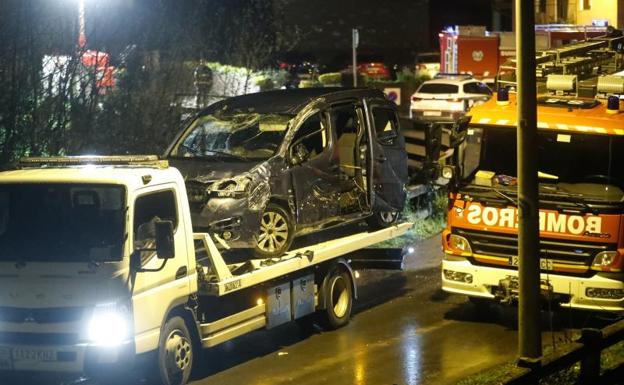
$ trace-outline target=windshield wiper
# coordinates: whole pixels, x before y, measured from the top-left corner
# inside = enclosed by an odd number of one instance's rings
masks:
[[[511,197],[499,190],[493,187],[492,186],[492,191],[496,193],[499,196],[503,198],[512,204],[513,206],[518,207],[518,203]]]
[[[540,193],[544,190],[551,190],[547,191],[557,197],[564,198],[564,202],[572,203],[577,207],[582,209],[585,211],[589,211],[594,212],[595,210],[588,204],[583,200],[584,196],[583,194],[577,193],[578,194],[571,193],[563,189],[556,184],[547,186],[540,185]],[[566,209],[564,207],[558,206],[562,209]],[[551,188],[554,187],[554,189]]]

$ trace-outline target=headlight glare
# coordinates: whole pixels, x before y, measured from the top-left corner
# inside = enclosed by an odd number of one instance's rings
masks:
[[[128,306],[120,306],[116,304],[105,304],[96,306],[88,324],[87,335],[90,342],[97,345],[112,346],[118,345],[122,343],[130,337],[130,312]]]

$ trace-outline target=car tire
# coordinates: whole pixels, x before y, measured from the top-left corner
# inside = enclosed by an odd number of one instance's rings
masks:
[[[161,332],[157,357],[158,371],[159,377],[157,383],[164,385],[182,385],[188,383],[194,363],[195,347],[187,325],[183,318],[178,316],[174,316],[167,321]]]
[[[262,215],[260,225],[255,243],[254,254],[257,258],[269,258],[281,256],[289,249],[294,237],[295,228],[290,213],[280,205],[273,203],[269,203],[266,207]]]
[[[379,212],[374,212],[371,216],[367,217],[367,222],[369,226],[373,229],[379,229],[386,228],[393,225],[397,223],[400,215],[399,211],[381,211]]]
[[[344,326],[349,323],[353,304],[353,288],[350,274],[342,269],[333,269],[328,275],[324,287],[325,309],[321,310],[319,314],[321,325],[327,330],[333,330]]]

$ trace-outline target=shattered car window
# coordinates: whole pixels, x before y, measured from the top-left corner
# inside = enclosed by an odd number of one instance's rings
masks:
[[[199,117],[192,123],[192,127],[174,150],[172,155],[180,157],[216,157],[231,158],[237,160],[262,160],[267,159],[274,155],[282,142],[288,127],[288,123],[291,117],[286,115],[247,113],[240,113],[228,115],[209,114]]]

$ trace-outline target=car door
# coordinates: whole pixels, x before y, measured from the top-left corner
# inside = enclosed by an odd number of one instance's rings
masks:
[[[405,203],[406,195],[405,186],[408,178],[407,161],[407,155],[405,149],[405,141],[399,130],[399,122],[396,109],[389,105],[375,102],[368,105],[372,156],[372,182],[374,195],[373,206],[373,211],[397,211],[402,210]]]
[[[314,225],[326,221],[330,218],[336,217],[339,213],[338,192],[336,185],[338,177],[338,166],[332,157],[333,139],[327,121],[327,117],[325,113],[318,111],[307,116],[297,130],[291,142],[288,152],[289,161],[291,165],[290,169],[297,213],[297,224],[305,226]]]

